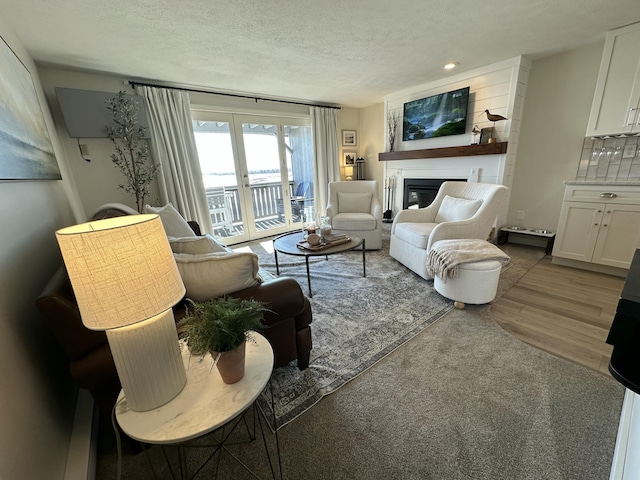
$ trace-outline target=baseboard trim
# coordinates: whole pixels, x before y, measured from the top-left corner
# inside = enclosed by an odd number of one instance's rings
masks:
[[[97,453],[97,417],[98,413],[94,406],[93,398],[86,390],[80,389],[77,398],[73,425],[67,458],[64,480],[74,480],[81,479],[94,480],[96,475]]]
[[[626,277],[628,273],[628,269],[625,269],[603,265],[562,258],[561,257],[553,256],[552,260],[552,264],[576,268],[621,277]]]

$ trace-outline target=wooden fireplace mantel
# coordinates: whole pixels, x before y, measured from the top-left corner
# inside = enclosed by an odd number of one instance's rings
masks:
[[[461,146],[435,148],[414,150],[398,151],[379,153],[379,161],[403,160],[437,158],[467,156],[488,155],[502,154],[506,153],[508,142],[499,142],[497,143],[477,144]]]

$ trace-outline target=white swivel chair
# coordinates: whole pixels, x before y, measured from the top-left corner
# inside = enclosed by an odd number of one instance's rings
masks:
[[[329,183],[328,190],[329,197],[326,214],[331,220],[332,232],[341,233],[351,236],[356,236],[364,239],[366,250],[379,250],[382,246],[382,207],[378,198],[378,181],[343,181]]]
[[[433,243],[440,240],[451,239],[478,239],[487,240],[495,223],[499,212],[506,208],[508,200],[508,188],[501,185],[465,182],[443,182],[432,204],[424,208],[403,210],[396,215],[391,228],[390,255],[404,265],[425,279],[432,279],[426,268],[428,254]]]

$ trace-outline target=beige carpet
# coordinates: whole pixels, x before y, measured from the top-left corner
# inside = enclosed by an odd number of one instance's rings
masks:
[[[464,311],[453,310],[361,374],[321,401],[279,431],[284,479],[528,480],[608,479],[624,390],[617,382],[524,344],[501,329],[490,317],[487,306],[469,306]],[[513,259],[502,275],[499,290],[505,291],[540,258],[539,250],[509,245],[508,250]],[[115,454],[108,427],[103,433],[98,456],[97,480],[115,479]],[[267,467],[260,441],[233,447],[234,453],[267,476]],[[128,455],[124,459],[123,478],[152,478],[144,455]],[[237,479],[252,478],[225,455],[220,465],[219,478]],[[149,456],[160,478],[171,478],[159,447],[151,447]],[[194,465],[206,454],[201,450],[189,451],[189,464]],[[215,470],[215,462],[211,462],[197,478],[210,478]],[[273,448],[275,436],[269,435],[269,445]]]

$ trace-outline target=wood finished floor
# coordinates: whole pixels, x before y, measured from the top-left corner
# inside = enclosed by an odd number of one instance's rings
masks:
[[[609,376],[607,369],[612,349],[605,341],[609,331],[624,282],[623,278],[551,264],[551,257],[547,256],[529,271],[510,289],[491,306],[490,312],[495,321],[517,338],[540,349]]]

